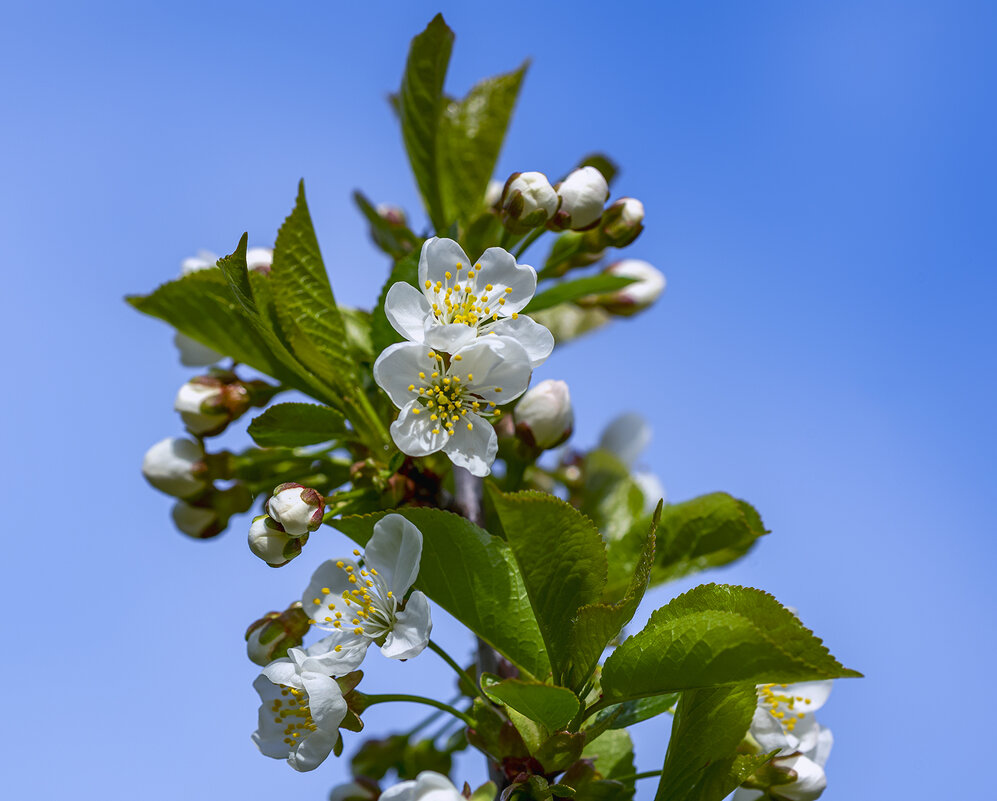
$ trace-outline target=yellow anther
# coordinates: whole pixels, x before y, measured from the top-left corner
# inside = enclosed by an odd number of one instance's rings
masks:
[[[456,361],[461,361],[463,358],[461,354],[456,354],[451,358]]]
[[[342,650],[342,645],[337,645],[334,647],[334,651],[337,652],[341,652]]]
[[[425,287],[426,289],[430,289],[432,287],[432,283],[428,278],[425,282]]]
[[[502,388],[500,387],[496,387],[495,386],[494,391],[498,393],[502,392]]]
[[[493,291],[494,288],[492,284],[491,285],[490,283],[486,285],[485,290],[489,292]]]
[[[351,565],[347,565],[349,566],[346,566],[345,570],[347,573],[351,573],[354,571],[354,567]]]
[[[335,604],[331,603],[327,605],[327,608],[330,610],[335,610]]]
[[[356,583],[357,581],[357,577],[353,575],[350,575],[348,579],[350,583]]]
[[[473,430],[473,424],[469,422],[467,425],[467,430],[469,431]]]
[[[453,276],[452,276],[451,272],[447,271],[446,270],[445,277],[448,280],[452,279]]]
[[[359,635],[363,634],[363,628],[359,626],[357,626],[354,630],[354,634]]]
[[[318,598],[314,598],[313,600],[313,604],[318,605],[322,604],[321,603],[321,600]]]
[[[327,616],[324,619],[325,622],[332,622],[334,618]]]
[[[421,410],[417,408],[412,409],[412,411],[413,414],[417,415],[421,413]]]
[[[389,590],[387,593],[387,597],[391,598],[392,596],[393,598],[393,592]]]
[[[337,619],[341,619],[343,615],[341,612],[336,612],[335,616]]]
[[[336,562],[336,566],[339,568],[343,568],[344,566],[344,562],[341,560],[340,560]]]
[[[370,571],[372,575],[377,576],[378,574],[377,570],[372,568],[371,567],[371,571]]]
[[[516,319],[518,319],[518,315],[519,316],[517,312],[514,312],[511,314],[511,318],[515,320]]]
[[[474,278],[475,274],[474,270],[469,270],[468,273],[468,277],[469,279]]]
[[[418,375],[419,375],[420,379],[421,379],[425,380],[426,376],[424,372],[420,371]]]
[[[411,391],[415,391],[415,389],[416,389],[414,384],[410,384],[408,387],[408,390]]]
[[[472,373],[468,373],[467,376],[467,380],[469,381],[473,381],[473,375]]]

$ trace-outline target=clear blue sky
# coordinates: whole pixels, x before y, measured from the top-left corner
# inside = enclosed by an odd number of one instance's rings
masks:
[[[334,287],[346,302],[369,305],[386,272],[348,198],[354,186],[415,210],[416,196],[385,95],[398,85],[408,40],[440,9],[458,33],[449,86],[461,93],[477,78],[534,59],[499,170],[563,171],[585,152],[605,147],[625,168],[618,189],[645,201],[648,230],[630,252],[661,267],[669,289],[656,311],[557,353],[536,375],[568,380],[577,407],[577,442],[590,445],[611,415],[638,408],[654,423],[655,439],[645,458],[677,500],[721,488],[755,503],[773,533],[745,562],[703,578],[764,587],[799,612],[843,661],[869,678],[840,683],[820,716],[835,732],[827,800],[945,798],[991,786],[994,640],[994,326],[997,135],[993,97],[997,7],[989,3],[506,3],[7,3],[0,38],[0,227],[6,305],[0,320],[8,353],[2,434],[6,535],[4,569],[5,791],[10,798],[111,799],[321,798],[342,773],[335,761],[306,776],[259,755],[248,739],[255,723],[254,669],[242,656],[242,630],[257,615],[295,598],[316,563],[342,545],[335,535],[284,570],[269,571],[246,550],[243,526],[214,542],[188,542],[170,527],[167,500],[144,485],[138,466],[148,444],[180,431],[171,400],[184,377],[164,326],[130,311],[120,298],[173,277],[181,259],[202,247],[227,253],[248,228],[252,245],[270,243],[303,175]],[[442,669],[429,652],[407,666],[368,660],[370,686],[432,684]],[[660,767],[664,721],[636,728],[640,770]],[[467,641],[440,617],[438,638],[455,653],[467,653]],[[371,711],[370,732],[394,721]]]

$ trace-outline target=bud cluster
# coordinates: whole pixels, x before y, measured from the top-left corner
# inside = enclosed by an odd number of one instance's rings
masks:
[[[220,434],[232,422],[253,406],[260,407],[266,405],[276,393],[278,389],[261,380],[243,381],[231,371],[212,370],[209,374],[193,378],[180,387],[174,402],[174,408],[180,415],[188,431],[198,436],[214,436]]]
[[[272,567],[280,567],[287,564],[300,553],[310,534],[322,524],[327,500],[317,490],[292,482],[277,486],[264,505],[265,514],[255,518],[249,530],[248,541],[250,549],[255,555]]]

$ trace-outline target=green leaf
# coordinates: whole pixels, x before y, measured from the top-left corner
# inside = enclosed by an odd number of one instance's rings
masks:
[[[582,467],[584,477],[581,510],[595,522],[604,538],[610,546],[627,535],[644,514],[644,497],[639,485],[632,479],[628,468],[613,454],[605,450],[595,449],[586,454]],[[641,551],[647,526],[646,520],[640,525],[638,535],[633,543],[634,557]],[[632,571],[632,564],[626,570],[627,579]],[[654,498],[654,504],[660,499]]]
[[[682,690],[745,683],[787,683],[861,675],[843,667],[797,618],[770,595],[759,590],[742,587],[710,584],[698,587],[675,599],[652,615],[645,629],[623,642],[604,663],[601,680],[604,702],[609,703]]]
[[[290,402],[274,405],[253,420],[248,428],[248,432],[255,442],[262,447],[297,447],[317,444],[340,438],[347,434],[343,415],[328,407],[315,404]]]
[[[371,338],[374,352],[379,354],[390,345],[403,340],[402,336],[396,332],[388,320],[384,311],[384,304],[387,293],[393,284],[400,282],[408,283],[417,288],[418,278],[418,267],[421,249],[421,242],[419,247],[395,263],[387,279],[383,285],[371,317]]]
[[[430,218],[437,231],[443,230],[449,222],[445,217],[439,181],[439,161],[438,145],[440,121],[444,105],[443,87],[455,36],[443,19],[442,14],[437,14],[424,31],[412,40],[397,103],[404,143],[415,178]]]
[[[559,772],[567,768],[580,757],[587,737],[582,733],[572,733],[565,731],[560,731],[555,733],[542,743],[533,755],[540,762],[545,773],[550,774]]]
[[[591,521],[567,503],[551,495],[535,492],[504,494],[489,484],[489,495],[498,519],[517,562],[554,671],[555,680],[560,683],[568,665],[573,622],[580,608],[599,601],[606,581],[607,567],[605,551],[601,538]]]
[[[635,279],[602,273],[563,281],[534,296],[524,311],[532,313],[553,307],[565,302],[574,301],[587,296],[615,291],[633,283]]]
[[[392,511],[403,516],[423,531],[423,550],[417,586],[434,601],[529,675],[541,679],[550,673],[544,642],[532,611],[524,583],[511,550],[507,543],[459,516],[436,508],[412,507]],[[360,544],[365,545],[376,523],[386,512],[333,520],[332,525]]]
[[[654,559],[655,539],[655,528],[660,510],[660,503],[645,540],[645,545],[628,589],[623,598],[612,604],[597,603],[580,608],[572,629],[569,650],[567,675],[570,686],[580,689],[588,679],[609,642],[613,640],[632,619],[645,593]]]
[[[506,705],[553,731],[565,728],[580,710],[580,702],[573,692],[567,689],[537,682],[514,679],[501,680],[496,676],[486,673],[481,676],[482,691],[492,700]]]
[[[632,778],[623,782],[632,792],[634,785],[633,777],[635,773],[633,743],[629,734],[621,728],[605,732],[586,744],[582,752],[582,758],[594,759],[594,766],[604,779]]]
[[[355,362],[350,357],[344,324],[336,304],[307,206],[303,181],[300,181],[295,207],[278,232],[270,277],[275,309],[280,325],[298,359],[324,380],[345,394],[356,380]]]
[[[727,564],[741,557],[750,550],[758,538],[768,533],[755,509],[750,504],[719,491],[680,503],[666,505],[663,509],[658,532],[658,552],[650,584],[655,585],[698,571]]]
[[[439,176],[443,196],[444,216],[447,221],[457,219],[467,221],[480,210],[488,183],[492,176],[528,64],[528,61],[515,71],[489,78],[477,84],[463,100],[449,102],[443,110],[438,141],[440,153]]]
[[[759,758],[737,755],[737,749],[749,727],[758,700],[753,683],[728,687],[691,690],[682,693],[676,712],[663,769],[655,801],[720,801],[733,791],[755,768],[750,766]],[[761,757],[761,764],[767,760],[767,755]]]
[[[609,720],[606,729],[618,729],[627,728],[635,724],[667,712],[679,699],[679,693],[662,694],[628,701],[610,706],[599,712],[596,716],[593,727],[603,725],[605,721]]]
[[[396,260],[405,256],[413,250],[422,241],[406,225],[392,225],[380,215],[375,206],[357,189],[353,194],[354,201],[368,222],[370,227],[373,240],[384,252]]]

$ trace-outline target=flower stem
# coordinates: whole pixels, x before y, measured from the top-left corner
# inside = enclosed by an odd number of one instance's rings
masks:
[[[445,650],[432,640],[430,639],[428,643],[428,647],[440,656],[468,685],[474,689],[475,693],[485,701],[490,703],[479,687],[477,683]]]
[[[530,233],[522,242],[513,255],[518,260],[533,243],[541,236],[545,233],[546,229],[542,225]]]
[[[469,726],[475,725],[473,719],[448,704],[418,695],[396,694],[377,694],[375,695],[365,695],[364,699],[366,707],[372,706],[376,704],[391,702],[404,702],[417,703],[434,707],[452,715]]]
[[[633,781],[660,776],[663,771],[661,770],[655,770],[653,771],[649,771],[628,775],[627,776],[613,777],[613,780],[618,782]]]

